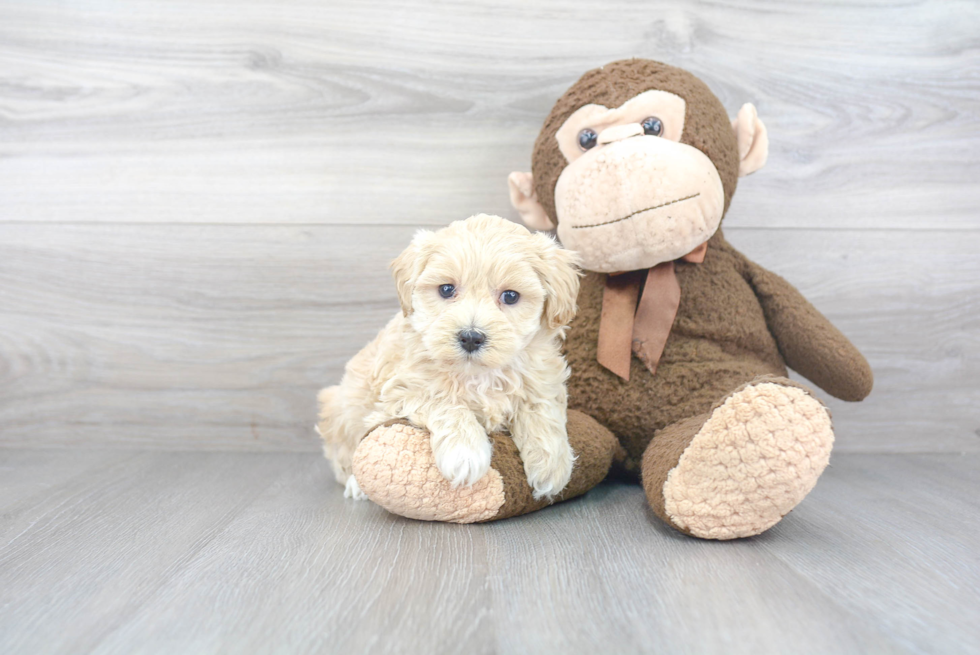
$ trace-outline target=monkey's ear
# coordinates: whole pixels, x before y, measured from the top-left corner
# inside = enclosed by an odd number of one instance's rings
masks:
[[[526,226],[532,229],[542,231],[553,230],[555,226],[538,200],[533,188],[533,175],[528,172],[512,172],[508,177],[509,194],[512,205],[519,213]]]
[[[766,128],[758,116],[756,108],[749,102],[742,106],[736,118],[731,121],[736,134],[740,159],[738,177],[743,177],[761,169],[767,160],[769,142]]]
[[[407,318],[412,312],[412,297],[416,281],[424,268],[429,255],[428,245],[432,240],[434,233],[427,230],[419,230],[408,247],[397,257],[391,262],[390,267],[395,283],[403,315]]]

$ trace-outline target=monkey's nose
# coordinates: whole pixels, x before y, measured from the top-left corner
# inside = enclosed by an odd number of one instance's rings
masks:
[[[625,139],[634,136],[642,135],[644,132],[642,125],[638,123],[631,123],[629,124],[617,125],[604,129],[598,136],[596,141],[600,144],[606,144]]]
[[[478,330],[471,329],[458,332],[458,339],[461,346],[466,352],[471,353],[481,348],[486,339],[486,335]]]

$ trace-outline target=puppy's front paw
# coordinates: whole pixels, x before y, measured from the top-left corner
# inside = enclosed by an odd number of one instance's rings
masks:
[[[563,490],[570,480],[574,465],[575,457],[571,447],[566,440],[550,449],[539,446],[535,447],[526,447],[521,454],[524,464],[525,473],[529,484],[534,489],[533,496],[536,501],[545,498],[550,499]]]
[[[355,500],[367,500],[368,496],[362,491],[354,475],[350,475],[347,480],[345,487],[344,494],[344,498],[351,498]]]
[[[470,486],[482,478],[489,469],[492,452],[491,443],[485,433],[481,435],[473,435],[469,438],[458,435],[449,436],[433,442],[433,453],[436,465],[443,476],[455,487],[462,485]]]

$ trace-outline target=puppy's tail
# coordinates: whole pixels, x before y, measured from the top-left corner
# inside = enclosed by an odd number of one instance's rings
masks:
[[[337,405],[339,397],[340,386],[330,386],[322,389],[317,395],[318,407],[318,420],[315,429],[323,441],[325,454],[329,457],[328,446],[335,441],[336,438],[334,434],[335,430],[333,423],[339,412]]]
[[[342,484],[348,484],[352,474],[351,465],[352,449],[345,438],[344,413],[342,405],[342,390],[340,386],[333,386],[322,389],[318,394],[318,422],[315,427],[323,442],[323,454],[330,462],[337,480]]]

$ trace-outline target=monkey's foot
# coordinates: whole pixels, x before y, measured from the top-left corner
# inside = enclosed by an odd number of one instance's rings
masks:
[[[645,452],[642,467],[643,482],[651,507],[666,522],[682,532],[697,537],[723,540],[757,535],[771,527],[794,508],[812,489],[828,463],[834,439],[829,410],[806,389],[784,378],[763,377],[747,384],[722,400],[707,414],[680,421],[658,432]]]
[[[517,449],[508,435],[490,434],[493,450],[490,471],[472,486],[453,488],[437,469],[431,448],[429,432],[404,422],[394,422],[374,428],[359,444],[353,456],[354,475],[362,491],[374,502],[395,514],[419,520],[470,523],[497,520],[532,512],[551,504],[547,499],[535,500]],[[601,481],[607,473],[619,444],[612,434],[589,417],[578,412],[568,411],[568,439],[577,456],[571,479],[563,491],[553,498],[556,503],[583,494]]]

